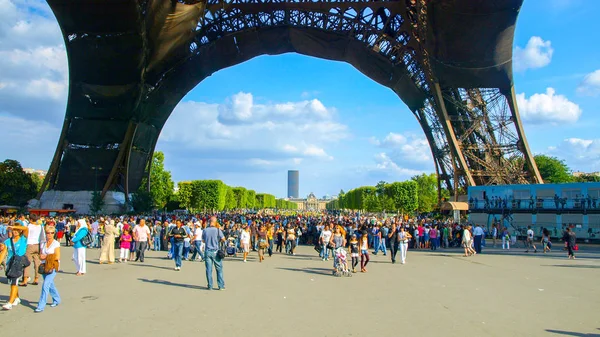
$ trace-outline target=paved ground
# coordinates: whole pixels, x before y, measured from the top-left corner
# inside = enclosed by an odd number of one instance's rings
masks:
[[[228,259],[225,264],[226,291],[207,291],[203,263],[186,262],[181,272],[172,271],[173,263],[163,258],[165,253],[150,253],[145,264],[136,263],[108,265],[88,264],[88,274],[84,277],[75,277],[72,262],[64,258],[64,272],[56,278],[64,304],[39,314],[32,313],[39,295],[39,285],[21,288],[22,305],[8,312],[0,312],[0,329],[4,332],[24,333],[29,336],[61,336],[72,333],[77,337],[94,336],[182,336],[192,334],[218,336],[390,336],[394,335],[431,336],[600,336],[600,287],[600,251],[583,250],[576,261],[567,260],[562,252],[524,256],[522,249],[511,251],[511,256],[495,249],[471,258],[463,258],[458,251],[409,251],[408,263],[392,265],[381,255],[373,258],[367,274],[356,274],[350,278],[337,278],[330,275],[331,262],[321,262],[310,247],[301,247],[297,256],[277,255],[259,265],[255,256],[246,264],[234,259]],[[0,301],[5,302],[8,291],[7,285],[0,285]],[[98,256],[97,250],[89,250],[88,259]],[[71,254],[70,248],[63,248],[65,257]]]

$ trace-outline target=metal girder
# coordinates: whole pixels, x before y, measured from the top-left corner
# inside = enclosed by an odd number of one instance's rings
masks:
[[[363,73],[397,93],[407,104],[419,122],[431,147],[440,184],[455,194],[469,186],[496,183],[523,183],[542,182],[526,141],[515,100],[513,84],[500,88],[453,84],[437,72],[441,61],[445,70],[452,67],[475,73],[479,63],[461,64],[462,54],[449,55],[445,44],[440,47],[443,60],[437,59],[435,45],[448,35],[433,34],[432,26],[445,27],[439,13],[477,17],[504,12],[513,14],[516,21],[520,0],[474,1],[411,0],[407,1],[376,0],[160,0],[148,1],[126,0],[106,4],[92,0],[82,0],[74,3],[52,0],[50,4],[61,25],[69,57],[70,87],[65,125],[43,188],[83,188],[93,176],[87,161],[97,152],[104,160],[101,164],[109,174],[98,177],[103,187],[102,194],[116,187],[126,193],[137,188],[142,175],[149,175],[152,154],[161,130],[172,111],[185,94],[212,73],[260,55],[294,52],[351,63]],[[81,174],[78,184],[64,183],[72,178],[67,174],[58,175],[64,165],[79,165],[78,169],[66,168],[64,172]],[[498,84],[504,79],[512,80],[512,75],[502,65],[493,70],[500,73]],[[85,132],[91,123],[103,124],[108,133]],[[502,27],[512,27],[509,20],[485,27],[491,31],[499,27],[502,37],[506,36]],[[496,54],[486,51],[479,55],[468,54],[470,59]],[[180,36],[160,35],[164,32],[181,32]],[[471,73],[467,78],[482,79]],[[139,167],[145,159],[145,170]],[[458,22],[454,16],[449,22]]]

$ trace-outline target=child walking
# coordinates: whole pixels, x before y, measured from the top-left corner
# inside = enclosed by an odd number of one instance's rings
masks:
[[[129,229],[125,229],[120,237],[120,256],[119,261],[122,262],[127,262],[128,254],[130,250],[131,246],[132,238],[130,234],[130,230]]]
[[[361,272],[366,273],[367,271],[366,267],[369,261],[368,244],[368,233],[364,230],[360,239],[361,259]]]
[[[353,234],[349,243],[350,247],[352,266],[352,272],[356,274],[356,268],[354,268],[358,265],[359,257],[359,242],[358,242],[356,234]]]

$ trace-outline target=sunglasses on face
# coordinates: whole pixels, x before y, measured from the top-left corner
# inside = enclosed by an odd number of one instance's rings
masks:
[[[46,234],[53,234],[56,232],[46,232]]]

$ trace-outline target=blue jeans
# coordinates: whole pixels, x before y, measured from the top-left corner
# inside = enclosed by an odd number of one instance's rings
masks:
[[[192,260],[196,260],[195,259],[197,255],[201,258],[202,258],[201,247],[202,241],[200,240],[195,240],[193,243],[195,248],[194,252],[191,258]]]
[[[184,242],[174,242],[173,247],[174,253],[173,258],[175,259],[175,263],[176,267],[181,267],[182,263],[183,243]]]
[[[154,247],[154,251],[160,251],[161,249],[161,241],[160,237],[154,237],[153,243]]]
[[[56,276],[56,272],[54,270],[51,274],[43,275],[43,282],[42,289],[40,297],[38,304],[37,309],[42,310],[45,308],[48,294],[50,294],[52,298],[53,302],[51,303],[60,304],[61,302],[60,296],[55,285],[54,280]]]
[[[174,238],[170,238],[169,241],[171,245],[169,250],[168,257],[171,259],[175,258],[174,257],[174,250],[175,242]]]
[[[379,245],[377,246],[375,246],[375,255],[380,250],[383,252],[384,256],[387,254],[386,247],[386,243],[384,238],[377,238],[376,241],[379,241]]]
[[[323,244],[325,245],[322,245],[321,256],[323,259],[327,259],[329,256],[328,257],[329,250],[327,246],[327,244]]]
[[[380,238],[378,236],[374,236],[373,238],[373,242],[374,254],[376,255],[379,249],[380,243]]]
[[[212,291],[213,283],[212,270],[214,265],[217,275],[217,282],[219,289],[224,288],[223,267],[221,258],[220,260],[216,255],[217,251],[215,250],[210,250],[206,249],[205,252],[205,260],[206,274],[208,289]]]
[[[99,241],[98,238],[98,234],[92,234],[93,240],[92,245],[90,245],[94,248],[98,248]]]

